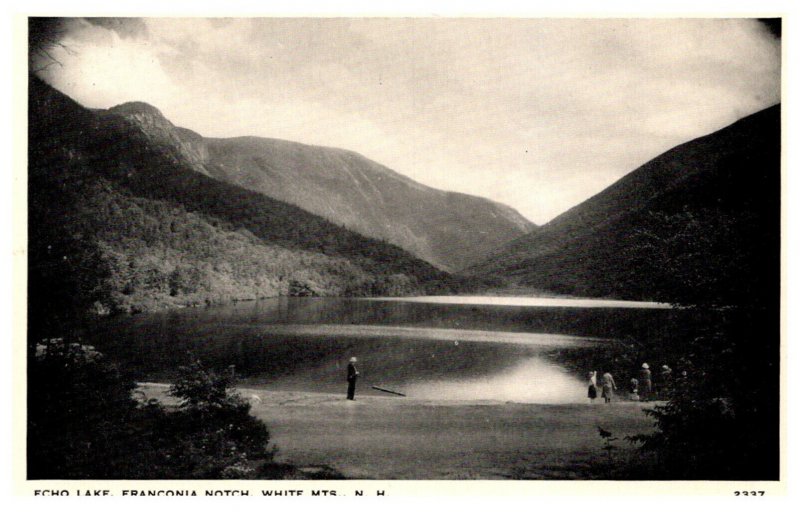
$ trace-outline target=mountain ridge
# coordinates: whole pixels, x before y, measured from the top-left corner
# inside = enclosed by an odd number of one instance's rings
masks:
[[[399,246],[444,270],[454,271],[481,259],[499,245],[536,228],[533,224],[509,206],[473,195],[435,189],[419,183],[352,150],[311,145],[275,138],[248,136],[225,138],[205,137],[191,130],[174,126],[154,107],[138,101],[109,109],[138,124],[153,141],[171,147],[197,171],[219,180],[238,185],[299,207],[367,236],[384,240]]]

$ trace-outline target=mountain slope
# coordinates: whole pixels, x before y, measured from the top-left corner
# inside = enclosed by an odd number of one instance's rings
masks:
[[[86,311],[137,310],[288,294],[355,295],[420,293],[433,283],[446,283],[449,276],[397,247],[353,233],[301,209],[201,174],[186,164],[184,156],[146,137],[138,126],[117,113],[89,111],[38,79],[31,79],[29,91],[29,301],[32,322],[56,316],[73,317]]]
[[[153,107],[140,103],[126,103],[109,110],[138,124],[151,141],[169,148],[182,157],[197,171],[223,181],[237,185],[295,205],[362,234],[390,242],[445,270],[456,270],[481,260],[498,246],[530,231],[534,226],[512,208],[485,199],[426,187],[356,153],[340,149],[311,146],[287,141],[254,137],[223,139],[205,138],[189,130],[175,127]]]
[[[780,224],[780,105],[749,116],[721,130],[673,148],[640,167],[600,193],[561,215],[529,235],[514,240],[483,262],[469,269],[470,274],[501,276],[514,283],[570,294],[648,298],[657,295],[652,283],[637,282],[631,276],[640,275],[638,264],[645,264],[644,237],[660,229],[664,219],[681,215],[709,224],[724,218],[735,224],[736,235],[751,240],[728,248],[731,252],[748,252],[761,243],[764,247],[752,257],[759,260],[755,268],[780,267],[776,264]]]

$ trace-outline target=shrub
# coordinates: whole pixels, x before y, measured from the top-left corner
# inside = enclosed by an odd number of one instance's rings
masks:
[[[136,399],[135,384],[91,347],[54,338],[39,344],[29,364],[28,435],[28,479],[145,479],[252,478],[257,476],[256,466],[273,460],[274,450],[268,449],[269,433],[263,422],[250,415],[250,405],[230,389],[231,378],[207,370],[197,361],[184,368],[169,392],[181,402],[175,410],[169,410],[155,400]]]

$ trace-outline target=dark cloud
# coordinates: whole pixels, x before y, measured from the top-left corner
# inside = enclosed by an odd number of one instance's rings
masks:
[[[65,35],[66,30],[63,18],[45,17],[31,17],[28,19],[29,39],[31,46],[39,46],[43,44],[48,44],[54,42],[58,42]]]
[[[28,17],[29,69],[38,73],[54,65],[62,66],[62,62],[55,56],[60,50],[69,54],[74,54],[76,50],[70,45],[64,44],[63,41],[69,36],[80,30],[81,18],[51,17]],[[147,35],[147,27],[144,21],[138,18],[114,18],[91,17],[82,19],[91,24],[115,32],[120,38],[129,39]]]
[[[29,64],[29,68],[37,72],[45,69],[54,64],[62,65],[61,63],[54,55],[54,50],[58,48],[65,48],[60,44],[68,30],[63,18],[45,17],[29,17],[28,22]]]
[[[781,38],[782,24],[782,18],[761,18],[757,20],[774,36],[779,39]]]

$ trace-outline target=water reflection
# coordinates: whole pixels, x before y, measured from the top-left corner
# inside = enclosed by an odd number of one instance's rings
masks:
[[[428,399],[459,400],[497,400],[530,403],[586,403],[584,385],[576,378],[570,375],[563,369],[540,358],[527,358],[502,373],[461,380],[452,379],[413,384],[405,390],[411,396]]]
[[[564,335],[516,332],[476,330],[389,326],[373,325],[347,325],[325,324],[300,325],[294,324],[276,324],[262,327],[261,332],[274,335],[313,336],[359,338],[367,338],[374,337],[425,340],[438,340],[460,342],[468,341],[475,342],[514,344],[542,347],[569,347],[578,345],[582,341],[587,341],[591,339]]]

